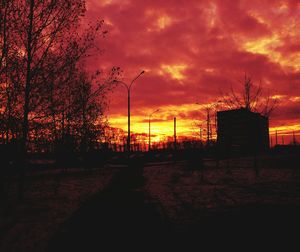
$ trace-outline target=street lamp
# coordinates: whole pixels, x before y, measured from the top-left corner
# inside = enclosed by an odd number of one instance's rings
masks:
[[[129,153],[130,151],[130,140],[131,136],[130,135],[130,91],[133,84],[141,75],[145,73],[145,71],[142,71],[133,79],[129,85],[126,83],[122,81],[114,80],[116,81],[113,81],[121,84],[127,89],[128,103],[128,127],[127,144],[127,149]]]
[[[149,140],[148,147],[148,151],[150,151],[151,147],[151,116],[155,113],[159,111],[159,109],[156,110],[149,114],[149,136],[148,134]]]

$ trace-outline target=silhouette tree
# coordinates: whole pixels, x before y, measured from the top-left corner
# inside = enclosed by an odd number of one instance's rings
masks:
[[[0,4],[0,35],[1,39],[0,40],[0,49],[1,47],[0,54],[0,76],[3,72],[5,67],[5,60],[7,56],[8,50],[8,45],[7,40],[8,40],[7,36],[8,34],[7,29],[8,31],[8,24],[7,26],[8,20],[8,13],[10,9],[9,7],[10,1],[1,1]]]
[[[278,103],[278,100],[273,98],[268,94],[263,93],[263,89],[261,83],[257,86],[254,85],[251,77],[245,74],[243,86],[243,91],[238,94],[234,91],[232,86],[229,92],[222,95],[223,96],[222,101],[228,108],[233,109],[242,107],[251,111],[259,113],[267,117],[269,117],[276,107]]]
[[[79,144],[87,151],[87,145],[103,133],[101,128],[105,123],[104,111],[106,107],[105,98],[113,79],[117,78],[120,68],[113,68],[108,77],[101,82],[90,76],[84,69],[84,60],[88,57],[91,50],[95,48],[95,41],[98,36],[104,36],[107,32],[102,29],[103,21],[97,22],[93,25],[89,24],[82,25],[80,21],[85,12],[85,0],[47,0],[43,1],[33,0],[1,0],[0,5],[0,123],[2,144],[17,143],[18,151],[12,151],[14,158],[23,161],[29,148],[40,151],[47,149],[45,146],[50,144],[64,141],[70,144]],[[21,180],[19,192],[23,192]],[[17,166],[23,169],[24,164]],[[19,159],[16,154],[21,154]],[[31,144],[36,145],[33,149]]]
[[[83,72],[83,59],[89,56],[89,50],[95,47],[95,40],[98,35],[105,36],[106,32],[102,30],[103,20],[93,25],[88,24],[88,28],[81,27],[79,22],[85,11],[85,0],[79,0],[47,0],[43,1],[31,0],[27,1],[21,0],[8,0],[0,2],[1,6],[0,19],[0,92],[1,122],[3,122],[1,129],[2,138],[7,142],[17,136],[22,139],[23,150],[26,152],[30,130],[36,130],[39,124],[42,130],[42,125],[47,125],[51,140],[55,141],[64,135],[66,127],[76,115],[70,115],[79,112],[70,107],[74,105],[74,92],[78,79],[78,72]],[[114,67],[105,83],[115,77],[120,69]],[[95,94],[99,94],[99,99],[104,98],[100,93],[105,89],[99,89]],[[97,103],[102,107],[104,104]]]
[[[16,134],[15,130],[19,127],[17,124],[20,118],[17,108],[18,108],[17,103],[19,91],[18,80],[16,75],[17,71],[19,71],[22,64],[15,64],[18,60],[18,54],[16,48],[13,47],[12,42],[14,39],[13,35],[12,30],[11,18],[13,13],[13,1],[8,0],[6,1],[1,1],[0,4],[0,73],[0,108],[1,126],[2,142],[7,144]]]
[[[10,47],[17,49],[18,53],[18,63],[21,63],[22,67],[18,77],[21,92],[22,112],[22,143],[25,153],[28,138],[29,128],[29,120],[32,115],[38,102],[39,97],[39,90],[47,83],[42,72],[49,67],[49,64],[54,63],[50,59],[55,52],[63,45],[63,38],[68,31],[77,27],[80,16],[82,16],[85,10],[84,1],[80,0],[53,1],[49,0],[43,1],[31,0],[27,1],[17,0],[10,3],[12,10],[9,20],[10,34],[14,39],[10,41]]]
[[[78,112],[73,108],[78,106],[78,103],[74,103],[74,96],[81,94],[82,88],[78,94],[78,85],[75,83],[80,83],[79,79],[80,73],[82,78],[84,72],[85,78],[95,79],[95,77],[90,78],[88,73],[84,71],[84,65],[80,62],[87,57],[88,51],[94,47],[94,40],[97,35],[96,32],[102,27],[103,20],[94,26],[90,26],[85,32],[83,36],[73,35],[68,36],[68,42],[66,47],[59,50],[56,55],[52,55],[51,59],[53,62],[48,69],[42,74],[46,82],[48,79],[47,85],[42,87],[41,93],[43,94],[42,99],[40,110],[38,114],[42,115],[46,121],[51,121],[51,126],[52,138],[54,142],[63,137],[66,133],[66,129],[69,129],[71,120],[74,116],[73,114]],[[104,98],[100,92],[105,90],[103,88],[95,93],[99,99]],[[108,78],[103,81],[103,83],[108,84]],[[105,34],[105,31],[101,31],[99,34]],[[100,72],[97,72],[96,76],[100,76]],[[94,83],[96,86],[100,83]]]

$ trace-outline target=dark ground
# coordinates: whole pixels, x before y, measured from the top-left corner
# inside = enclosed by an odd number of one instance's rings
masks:
[[[53,236],[49,244],[48,251],[103,251],[118,249],[125,251],[136,250],[143,251],[147,250],[154,251],[164,249],[168,250],[175,249],[183,251],[199,250],[204,247],[225,249],[234,248],[241,250],[250,249],[256,250],[276,248],[286,249],[295,246],[299,247],[298,229],[300,228],[300,200],[286,202],[265,200],[263,195],[260,203],[240,204],[218,208],[202,208],[197,210],[197,218],[190,217],[189,221],[177,222],[172,220],[166,215],[160,202],[154,199],[145,188],[146,182],[141,163],[131,163],[130,166],[120,171],[105,190],[97,194],[74,214],[69,220],[62,225],[58,233]],[[284,193],[293,194],[300,195],[298,190],[293,192],[294,188],[289,189],[285,188]],[[183,207],[187,208],[191,206],[183,203]],[[254,193],[259,194],[259,189]]]
[[[269,251],[274,248],[286,251],[299,247],[298,230],[300,226],[300,172],[298,155],[284,155],[238,158],[217,161],[208,157],[200,162],[198,156],[191,159],[173,159],[171,155],[159,154],[148,160],[140,153],[132,157],[128,166],[124,158],[114,157],[105,167],[96,163],[93,168],[76,167],[67,169],[63,166],[55,168],[38,166],[33,170],[26,172],[24,187],[24,200],[18,200],[18,176],[11,176],[7,181],[7,197],[6,207],[0,206],[0,251],[10,252],[21,251],[31,252],[78,251],[105,251],[126,250],[150,251],[163,250],[198,251],[205,248],[227,250],[235,249],[241,251],[248,249]]]

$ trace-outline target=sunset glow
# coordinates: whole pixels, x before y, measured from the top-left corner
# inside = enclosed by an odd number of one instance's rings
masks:
[[[99,42],[99,47],[103,48],[105,53],[94,57],[91,69],[103,68],[107,70],[113,66],[119,66],[123,71],[122,81],[129,83],[142,69],[147,72],[134,83],[131,96],[131,126],[132,132],[148,134],[148,115],[154,110],[158,108],[162,111],[154,115],[152,124],[153,142],[173,134],[173,116],[177,117],[177,135],[196,136],[200,125],[206,122],[205,104],[217,102],[222,93],[229,91],[231,87],[238,92],[242,87],[243,77],[246,72],[257,85],[261,82],[265,92],[279,101],[278,106],[270,118],[270,131],[272,135],[276,129],[282,134],[291,135],[293,131],[300,136],[300,45],[300,2],[291,0],[279,1],[241,1],[185,1],[149,1],[129,0],[125,1],[111,0],[88,0],[87,20],[104,19],[106,28],[109,32],[107,37]],[[118,86],[111,96],[108,117],[111,126],[127,130],[127,98],[125,90]],[[203,106],[195,105],[195,103],[203,104]]]
[[[167,249],[203,250],[212,238],[222,244],[233,246],[240,242],[257,247],[265,240],[267,246],[276,245],[278,240],[287,247],[297,234],[294,230],[300,226],[300,172],[300,0],[54,0],[0,0],[0,197],[1,232],[0,251],[56,252],[61,251],[103,251],[106,247],[127,250]]]

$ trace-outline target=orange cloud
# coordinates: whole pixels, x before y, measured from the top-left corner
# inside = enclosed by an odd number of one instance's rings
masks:
[[[178,64],[169,65],[163,64],[162,66],[161,64],[161,69],[160,74],[163,75],[166,73],[170,75],[170,77],[176,80],[181,80],[185,79],[184,70],[187,69],[188,66],[184,64]]]

